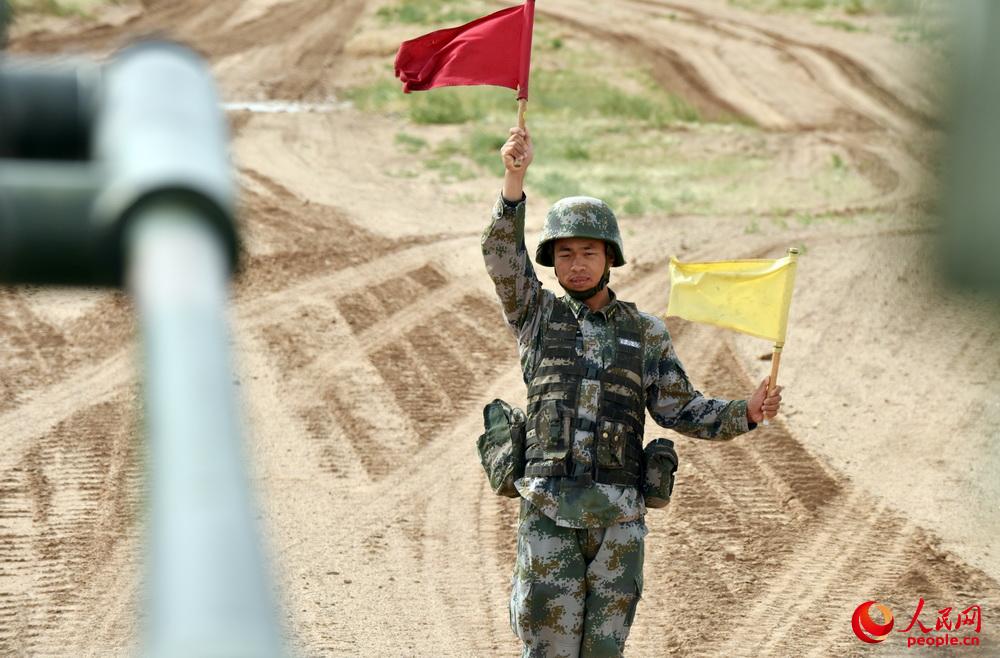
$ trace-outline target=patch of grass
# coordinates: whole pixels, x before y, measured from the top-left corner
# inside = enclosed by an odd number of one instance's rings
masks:
[[[849,0],[843,10],[850,15],[856,15],[866,13],[865,3],[861,0]]]
[[[390,112],[399,109],[400,98],[402,95],[401,86],[396,80],[381,78],[365,86],[354,87],[345,90],[340,94],[344,99],[350,101],[359,109],[368,112]]]
[[[410,109],[410,117],[415,123],[430,124],[452,124],[463,123],[473,117],[460,97],[454,94],[437,93],[433,94],[422,94],[413,97]]]
[[[433,157],[425,160],[425,166],[429,169],[437,172],[439,181],[447,183],[463,181],[468,180],[476,176],[470,169],[468,163],[462,161],[455,158],[447,157]]]
[[[564,159],[576,161],[583,161],[590,160],[590,153],[587,147],[584,143],[574,141],[568,144],[566,144],[561,154]]]
[[[375,13],[384,24],[395,23],[423,25],[444,24],[463,24],[475,19],[482,14],[466,6],[470,3],[462,0],[402,0],[393,5],[382,7]]]
[[[466,158],[467,152],[466,145],[460,141],[450,139],[442,142],[435,146],[431,154],[423,156],[423,164],[426,169],[437,173],[438,180],[445,183],[469,180],[476,177],[475,165]]]
[[[434,150],[434,155],[438,157],[450,158],[463,153],[463,147],[457,140],[445,140],[437,145]]]
[[[929,21],[917,16],[906,19],[897,29],[893,39],[900,42],[913,42],[935,46],[943,46],[948,42],[946,29],[938,22]]]
[[[20,14],[27,14],[32,13],[59,16],[87,16],[102,4],[121,4],[121,0],[9,0],[10,13],[15,17]]]
[[[797,9],[816,10],[825,8],[826,4],[826,0],[779,0],[778,3],[779,8],[786,9]]]
[[[390,170],[385,173],[390,177],[395,178],[410,179],[417,178],[420,174],[419,170],[405,169],[400,169]]]
[[[580,180],[561,171],[556,170],[547,172],[538,177],[533,183],[533,187],[542,195],[551,199],[556,199],[568,196],[575,196],[584,194],[585,187]]]
[[[601,117],[619,121],[637,121],[657,127],[663,127],[675,122],[700,122],[698,112],[683,100],[658,88],[642,93],[631,93],[617,87],[601,76],[587,71],[543,70],[533,72],[533,92],[529,105],[530,116],[572,118],[574,122],[584,119]],[[470,122],[510,121],[516,114],[516,104],[513,91],[504,88],[483,86],[441,88],[406,95],[401,92],[401,85],[393,79],[382,78],[363,86],[348,89],[341,94],[362,110],[393,113],[404,113],[416,124],[464,124]]]
[[[878,14],[891,15],[901,15],[915,13],[922,9],[922,0],[729,0],[729,4],[749,9],[761,11],[823,11],[838,10],[850,15]]]
[[[623,213],[627,215],[643,215],[646,209],[646,205],[643,199],[637,196],[638,197],[629,197],[622,207]]]
[[[409,153],[414,153],[418,152],[427,146],[427,141],[420,137],[408,134],[408,133],[401,132],[396,134],[394,142]]]
[[[657,126],[663,126],[675,121],[698,122],[700,118],[696,110],[681,99],[658,88],[652,89],[642,94],[626,91],[612,84],[604,77],[585,70],[547,70],[543,69],[533,74],[533,95],[530,103],[534,112],[578,118],[585,117],[603,117],[621,120],[637,120]]]
[[[465,192],[455,195],[450,195],[446,198],[453,203],[466,205],[479,204],[483,203],[481,195],[469,192]]]
[[[500,114],[515,116],[516,104],[510,91],[494,87],[480,87],[444,88],[404,94],[400,83],[387,75],[366,85],[349,88],[340,93],[343,98],[352,102],[358,109],[368,112],[405,115],[416,124],[460,124]]]
[[[515,116],[516,106],[512,91],[496,87],[476,86],[478,87],[443,88],[411,94],[407,99],[409,118],[416,123],[425,124],[462,124],[470,121],[497,116]]]
[[[491,131],[479,128],[473,132],[468,141],[466,153],[471,160],[484,169],[497,176],[503,176],[504,166],[500,160],[499,151],[506,140],[506,134],[498,131]]]
[[[848,21],[840,19],[828,19],[818,18],[813,21],[818,25],[830,27],[848,32],[869,32],[867,28],[860,27]]]

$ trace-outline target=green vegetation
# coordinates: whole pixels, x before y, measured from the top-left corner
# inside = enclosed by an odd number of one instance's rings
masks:
[[[121,4],[123,0],[9,0],[9,5],[14,16],[31,13],[61,16],[75,15],[88,16],[95,8],[105,4]]]
[[[874,14],[901,15],[915,13],[922,8],[922,0],[728,0],[731,5],[761,11],[842,11],[849,15]]]
[[[928,17],[922,14],[907,16],[897,28],[894,37],[899,42],[914,42],[931,46],[942,50],[948,47],[948,32],[943,26],[941,21],[933,17]]]
[[[811,12],[817,14],[813,20],[816,24],[851,32],[869,32],[870,28],[845,19],[845,17],[878,16],[890,16],[900,19],[891,36],[902,42],[914,42],[940,48],[945,46],[946,34],[944,27],[947,21],[942,20],[942,13],[949,5],[939,0],[727,0],[732,5],[756,11],[771,12]]]
[[[857,25],[848,21],[839,19],[832,19],[818,18],[813,21],[818,25],[830,27],[848,32],[868,32],[868,29]]]
[[[461,24],[471,21],[482,14],[468,7],[469,3],[462,0],[401,0],[396,5],[379,8],[376,14],[383,23],[398,23],[419,25],[452,24]]]
[[[539,194],[552,198],[583,192],[602,195],[628,215],[677,210],[699,198],[699,194],[676,181],[692,172],[680,165],[661,162],[664,150],[672,140],[665,132],[673,126],[702,123],[697,110],[656,83],[649,71],[632,70],[622,79],[621,68],[607,61],[606,53],[593,52],[567,33],[550,33],[541,18],[534,34],[536,59],[532,74],[532,92],[529,108],[529,124],[536,136],[537,157],[531,184]],[[453,182],[486,175],[500,177],[504,171],[497,154],[517,116],[513,90],[483,86],[443,88],[404,95],[387,64],[382,75],[363,85],[344,91],[343,96],[364,111],[381,113],[424,126],[456,126],[459,134],[431,144],[412,130],[396,134],[395,143],[404,152],[419,155],[420,167],[433,172],[440,182]],[[457,8],[480,16],[496,8],[484,3],[447,0],[401,0],[377,13],[381,22],[441,26],[458,23],[471,16],[454,17]]]
[[[427,146],[427,141],[420,137],[401,132],[395,136],[395,143],[403,148],[410,153],[415,153],[421,150]]]
[[[680,121],[698,122],[700,118],[697,111],[681,99],[658,88],[651,88],[640,93],[625,91],[598,74],[575,70],[542,70],[532,71],[531,115],[571,117],[575,119],[613,118],[623,121],[637,120],[657,128]],[[364,86],[348,90],[344,96],[362,110],[407,115],[410,120],[419,124],[461,124],[511,116],[513,104],[513,91],[490,86],[436,88],[432,93],[418,92],[406,95],[400,93],[400,84],[387,76]]]
[[[536,65],[532,72],[532,94],[529,106],[529,124],[536,136],[537,160],[533,168],[532,187],[547,198],[585,192],[602,195],[628,215],[675,211],[700,197],[693,189],[676,184],[676,180],[691,173],[678,165],[662,163],[663,150],[672,140],[666,133],[672,126],[700,124],[702,120],[695,108],[661,88],[648,71],[634,70],[622,79],[621,69],[608,64],[605,54],[592,52],[564,34],[550,34],[542,24],[536,26]],[[452,182],[485,175],[501,177],[503,169],[497,154],[516,118],[517,105],[511,89],[484,86],[443,88],[404,95],[388,64],[383,75],[361,86],[346,90],[342,95],[366,112],[377,112],[427,126],[443,125],[458,126],[460,135],[432,145],[403,131],[396,136],[396,145],[409,154],[421,153],[422,167],[435,173],[440,182]],[[415,14],[405,7],[414,6],[439,18],[450,3],[433,0],[421,3],[405,0],[385,10],[382,20],[409,21]],[[669,191],[661,191],[663,181],[671,184]]]
[[[502,131],[488,131],[478,127],[470,136],[464,148],[459,147],[465,154],[484,170],[489,171],[501,176],[503,168],[499,161],[498,154],[499,150],[506,141],[506,133]]]
[[[753,232],[777,228],[764,220],[776,208],[784,208],[785,225],[812,222],[813,218],[799,209],[816,204],[817,196],[832,204],[840,197],[861,197],[872,192],[868,181],[836,152],[789,179],[785,166],[756,127],[736,118],[707,120],[689,103],[665,90],[649,70],[640,68],[628,57],[593,45],[590,40],[538,16],[528,124],[534,138],[536,154],[529,183],[531,195],[546,201],[580,193],[602,197],[624,218],[647,215],[740,213],[751,207],[761,217],[745,230]],[[412,156],[405,167],[389,174],[409,178],[420,171],[445,184],[484,178],[499,180],[504,171],[498,153],[517,117],[514,91],[496,87],[451,87],[404,95],[388,61],[381,74],[342,94],[363,111],[388,115],[401,127],[394,140],[400,152]],[[497,7],[475,0],[460,4],[450,0],[399,0],[378,13],[383,23],[431,25],[430,29],[460,22],[446,19],[458,7],[481,16]],[[456,185],[453,200],[466,192]],[[413,37],[428,30],[412,29]]]

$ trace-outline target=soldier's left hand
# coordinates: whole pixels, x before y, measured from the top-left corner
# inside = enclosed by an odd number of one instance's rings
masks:
[[[780,407],[782,386],[777,386],[773,392],[768,393],[769,382],[770,378],[766,377],[752,394],[748,401],[747,412],[748,421],[755,423],[760,423],[766,418],[772,418],[776,416]]]

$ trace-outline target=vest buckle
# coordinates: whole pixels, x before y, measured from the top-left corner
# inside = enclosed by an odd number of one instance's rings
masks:
[[[593,483],[593,475],[589,472],[574,476],[566,476],[562,478],[564,486],[585,488],[590,487]]]

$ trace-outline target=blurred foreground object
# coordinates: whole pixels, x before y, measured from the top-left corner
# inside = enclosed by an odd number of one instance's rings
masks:
[[[228,160],[226,127],[210,75],[196,54],[174,43],[148,42],[125,50],[106,66],[78,62],[4,59],[0,70],[0,283],[126,286],[135,299],[143,338],[150,488],[144,656],[281,656],[281,636],[265,561],[257,535],[252,496],[245,468],[237,402],[232,379],[226,311],[228,277],[235,267],[234,185]]]
[[[955,70],[949,119],[948,165],[944,174],[946,187],[944,237],[944,253],[947,272],[953,281],[963,286],[1000,292],[1000,123],[1000,23],[1000,3],[995,0],[964,0],[954,3],[955,21]]]

